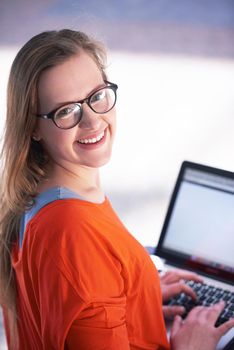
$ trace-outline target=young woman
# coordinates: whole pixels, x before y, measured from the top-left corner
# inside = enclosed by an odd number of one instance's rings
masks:
[[[82,33],[69,30],[43,32],[30,40],[18,53],[13,63],[9,79],[6,127],[2,155],[2,167],[0,243],[0,293],[4,314],[9,349],[77,349],[81,350],[98,349],[124,350],[131,349],[169,349],[163,316],[181,313],[179,309],[162,308],[162,301],[181,290],[195,297],[194,292],[179,280],[183,278],[199,280],[196,275],[183,272],[169,273],[162,278],[162,295],[158,274],[146,251],[128,232],[114,212],[100,185],[98,168],[107,163],[110,157],[116,128],[115,111],[117,85],[109,82],[105,72],[105,53],[99,44]],[[214,350],[219,339],[234,323],[231,321],[218,328],[213,327],[224,305],[218,304],[211,308],[198,307],[192,311],[184,322],[177,316],[172,327],[171,348],[175,350]]]

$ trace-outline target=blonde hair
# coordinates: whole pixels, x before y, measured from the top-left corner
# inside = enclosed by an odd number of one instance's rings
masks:
[[[48,162],[48,158],[40,143],[33,140],[32,136],[36,120],[35,115],[37,108],[37,86],[40,75],[45,70],[61,63],[81,50],[85,51],[93,58],[105,79],[105,51],[102,45],[81,32],[67,29],[57,31],[49,31],[36,35],[23,46],[16,56],[11,69],[8,83],[7,100],[7,112],[1,160],[0,217],[0,304],[12,315],[15,322],[17,314],[16,306],[17,288],[11,261],[11,256],[14,245],[18,244],[20,221],[21,215],[30,205],[36,193],[38,184],[46,174],[46,166]],[[11,332],[13,333],[13,326]]]

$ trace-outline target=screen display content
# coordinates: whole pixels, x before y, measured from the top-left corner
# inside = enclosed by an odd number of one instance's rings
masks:
[[[213,174],[195,169],[186,168],[184,172],[181,180],[167,227],[165,236],[163,242],[163,249],[168,252],[172,251],[185,258],[195,264],[204,264],[212,268],[221,270],[234,275],[234,180],[220,175]]]

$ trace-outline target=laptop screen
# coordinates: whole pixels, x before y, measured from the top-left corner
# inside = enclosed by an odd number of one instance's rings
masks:
[[[189,162],[183,162],[172,197],[166,217],[156,254],[165,258],[185,268],[191,268],[220,279],[233,283],[234,279],[234,174],[229,172]]]

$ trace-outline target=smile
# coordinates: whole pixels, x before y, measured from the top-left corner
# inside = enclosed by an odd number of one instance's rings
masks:
[[[88,139],[79,139],[78,142],[82,144],[94,144],[100,141],[104,136],[104,131],[100,133],[97,137]]]

